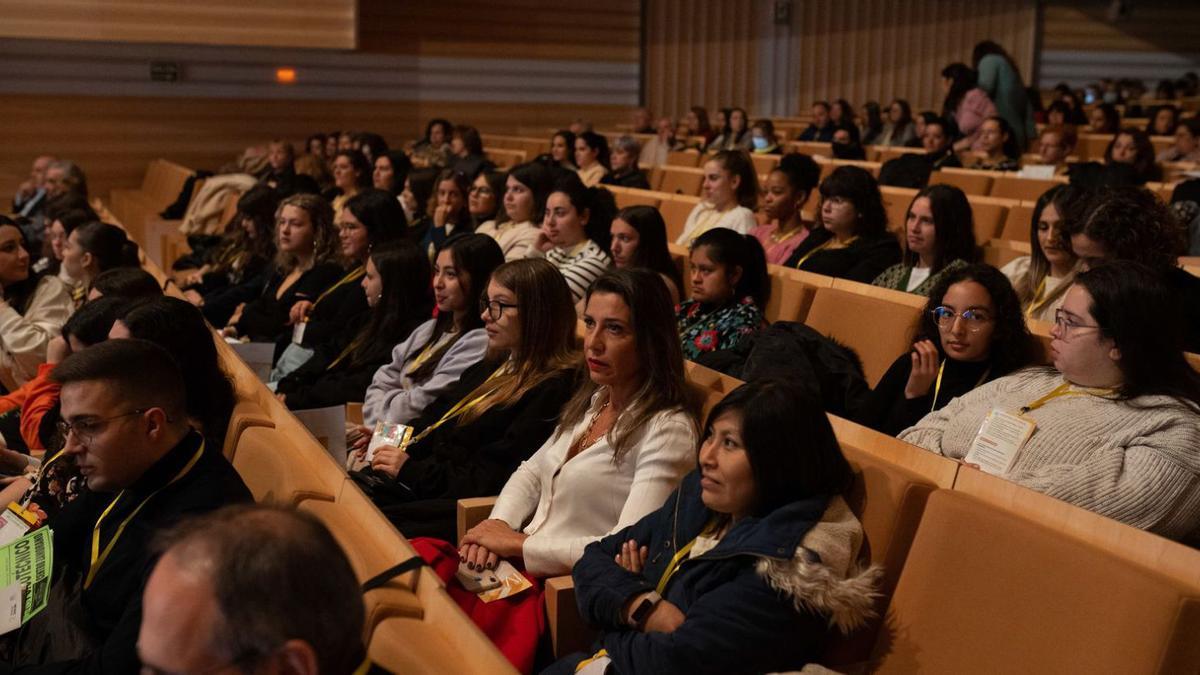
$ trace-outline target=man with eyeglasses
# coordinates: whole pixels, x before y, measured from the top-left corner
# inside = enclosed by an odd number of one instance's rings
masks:
[[[61,386],[61,431],[66,442],[61,453],[47,458],[47,463],[75,461],[88,488],[48,523],[54,533],[54,566],[49,605],[20,630],[11,664],[14,673],[136,673],[139,663],[135,647],[142,614],[140,593],[154,560],[149,544],[157,533],[176,524],[182,517],[214,510],[226,504],[251,501],[251,494],[218,447],[208,447],[187,422],[184,380],[173,357],[158,345],[140,339],[109,340],[72,355],[56,366],[51,378]]]

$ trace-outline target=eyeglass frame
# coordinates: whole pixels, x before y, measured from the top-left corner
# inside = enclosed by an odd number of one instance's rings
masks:
[[[519,304],[512,304],[506,303],[496,300],[490,300],[486,298],[480,298],[480,312],[486,312],[492,321],[498,321],[502,318],[504,310],[510,308],[518,308]]]
[[[1058,329],[1059,334],[1059,338],[1065,342],[1069,342],[1072,338],[1068,337],[1073,329],[1086,328],[1093,328],[1103,332],[1103,328],[1099,325],[1070,323],[1065,319],[1066,313],[1062,308],[1055,309],[1053,325]]]
[[[976,333],[983,329],[983,324],[990,323],[994,323],[995,317],[980,318],[975,316],[976,309],[968,309],[960,313],[947,307],[940,305],[929,311],[929,313],[937,327],[951,329],[957,319],[962,318],[966,329],[970,333]],[[943,327],[943,317],[938,314],[943,311],[948,314],[948,322]],[[966,316],[968,313],[972,314],[970,318]]]
[[[490,186],[484,186],[472,185],[468,190],[468,194],[473,194],[477,193],[482,194],[489,194],[495,197],[496,193]]]
[[[65,442],[73,432],[81,444],[87,445],[94,441],[95,435],[101,432],[109,422],[126,417],[143,414],[152,408],[140,408],[123,414],[110,417],[84,421],[86,425],[100,425],[96,428],[86,432],[78,429],[79,422],[71,422],[61,419],[56,423],[55,427]]]

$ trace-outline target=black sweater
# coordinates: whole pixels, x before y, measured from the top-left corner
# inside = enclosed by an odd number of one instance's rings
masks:
[[[467,425],[447,422],[408,449],[410,456],[395,479],[404,486],[390,503],[380,504],[383,511],[406,536],[432,536],[451,541],[455,540],[457,499],[496,495],[519,465],[541,447],[554,431],[562,407],[574,391],[576,372],[567,369],[542,382],[511,405],[490,408]],[[497,364],[483,361],[465,370],[457,386],[434,401],[412,425],[419,431],[437,422],[450,409],[471,393],[495,371]]]
[[[987,371],[985,382],[994,379],[1004,374],[992,371],[990,362],[968,362],[946,359],[941,387],[935,404],[933,399],[936,383],[925,396],[907,400],[904,392],[912,369],[911,352],[906,352],[894,362],[868,397],[858,415],[857,422],[893,437],[914,424],[931,411],[943,407],[954,398],[965,394],[977,387]]]
[[[808,253],[831,239],[834,235],[824,228],[813,229],[785,265],[810,272],[869,284],[887,268],[901,261],[901,249],[895,236],[887,232],[876,235],[860,236],[844,248],[820,250],[805,258]]]
[[[237,326],[238,334],[247,337],[256,342],[274,342],[290,333],[287,326],[291,306],[301,300],[315,301],[320,294],[342,278],[345,272],[339,264],[329,262],[316,265],[305,272],[277,299],[276,294],[286,276],[279,271],[274,272],[257,298],[246,304]]]
[[[93,583],[82,592],[81,605],[97,649],[80,659],[47,663],[26,659],[12,671],[23,673],[137,673],[140,664],[135,647],[142,617],[142,589],[157,559],[150,547],[155,536],[188,516],[209,512],[226,505],[253,501],[250,492],[228,461],[222,455],[220,446],[206,445],[198,462],[176,482],[169,483],[187,465],[200,447],[201,437],[192,431],[129,488],[104,520],[100,531],[102,547],[109,545],[119,525],[148,497],[147,505],[133,517],[96,573]],[[116,494],[85,491],[48,523],[54,529],[54,586],[79,584],[88,573],[93,527],[106,508],[115,501]],[[55,640],[55,635],[45,633],[62,627],[49,625],[54,608],[48,607],[44,616],[35,617],[20,633],[21,653],[45,639]]]

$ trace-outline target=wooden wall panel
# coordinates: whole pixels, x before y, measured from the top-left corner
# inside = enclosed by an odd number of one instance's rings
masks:
[[[162,156],[195,168],[215,169],[248,147],[276,137],[303,139],[312,132],[346,128],[376,131],[398,146],[418,136],[429,117],[442,116],[497,133],[515,133],[520,127],[561,127],[580,114],[602,126],[627,121],[630,108],[619,106],[587,106],[540,104],[481,105],[464,103],[414,102],[260,101],[225,99],[82,97],[12,95],[5,97],[5,121],[0,126],[0,212],[6,210],[17,185],[27,177],[30,163],[37,154],[49,153],[78,161],[87,173],[92,193],[105,196],[112,188],[137,186],[149,160]]]
[[[640,57],[640,2],[636,0],[509,0],[500,3],[487,0],[440,0],[436,2],[402,2],[395,0],[359,0],[359,42],[361,50],[380,53],[416,53],[437,56],[572,59],[637,63]]]
[[[50,0],[0,0],[0,36],[11,37],[71,40],[307,47],[312,48],[351,49],[355,47],[356,0],[203,0]]]
[[[738,106],[753,108],[757,96],[755,3],[732,0],[646,0],[645,26],[646,38],[644,85],[645,103],[657,114],[682,116],[692,104],[705,106],[712,113],[716,108]]]
[[[1200,4],[1175,0],[1138,0],[1130,4],[1132,10],[1128,16],[1112,20],[1108,13],[1111,3],[1092,0],[1052,0],[1044,6],[1042,45],[1047,50],[1157,52],[1200,53]]]
[[[883,103],[895,97],[907,98],[916,109],[941,107],[940,70],[950,62],[969,62],[974,43],[990,38],[1005,46],[1017,61],[1027,82],[1031,79],[1035,42],[1036,8],[1033,2],[1018,0],[973,0],[969,2],[947,2],[943,0],[917,0],[898,4],[889,0],[843,0],[836,2],[794,2],[796,29],[800,34],[800,75],[797,109],[805,113],[813,100],[845,98],[857,106],[870,99]]]

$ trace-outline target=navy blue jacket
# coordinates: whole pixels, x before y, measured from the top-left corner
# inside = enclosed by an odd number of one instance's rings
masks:
[[[798,610],[795,597],[772,586],[757,569],[761,560],[779,561],[781,569],[788,569],[798,552],[809,563],[820,563],[815,554],[799,547],[805,535],[820,521],[829,500],[823,497],[801,500],[779,508],[763,518],[746,517],[733,526],[713,549],[693,559],[683,561],[661,595],[685,613],[685,622],[673,633],[641,633],[628,628],[624,614],[628,600],[655,587],[676,551],[699,535],[714,514],[701,503],[700,471],[692,472],[659,510],[629,527],[588,546],[573,572],[579,609],[584,618],[604,631],[596,647],[606,649],[616,673],[717,673],[762,672],[798,669],[819,655],[830,633],[828,616],[821,611]],[[613,561],[622,544],[631,539],[649,547],[649,556],[642,574],[629,573]]]

